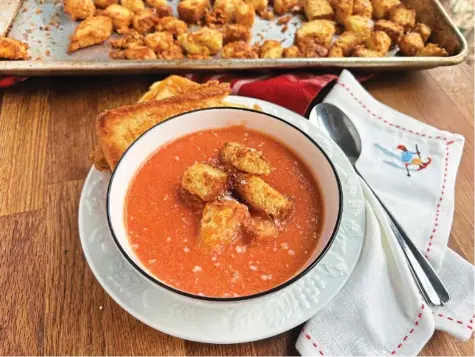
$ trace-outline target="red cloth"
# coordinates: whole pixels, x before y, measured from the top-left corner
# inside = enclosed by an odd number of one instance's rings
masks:
[[[5,88],[15,84],[16,83],[24,81],[27,78],[25,77],[16,77],[10,76],[4,77],[0,76],[0,89],[3,88]]]

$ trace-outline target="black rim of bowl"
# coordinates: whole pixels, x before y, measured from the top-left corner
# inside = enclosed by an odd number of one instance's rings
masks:
[[[225,107],[216,107],[212,108],[207,108],[199,109],[176,115],[156,124],[138,137],[126,150],[118,162],[112,174],[108,187],[106,205],[107,218],[109,227],[114,241],[119,250],[128,262],[145,277],[157,285],[170,291],[186,297],[205,301],[224,302],[231,302],[249,300],[268,295],[289,286],[303,277],[316,266],[319,261],[324,257],[332,245],[338,232],[341,221],[343,206],[343,193],[339,176],[333,164],[323,149],[305,132],[296,126],[274,115],[267,113],[247,108]],[[122,247],[116,236],[111,220],[110,213],[110,193],[115,175],[119,168],[122,161],[137,142],[151,131],[156,128],[165,123],[188,114],[203,111],[209,111],[211,110],[232,110],[252,112],[267,116],[280,121],[296,130],[310,141],[322,153],[332,169],[337,183],[339,198],[339,208],[336,223],[329,241],[317,257],[302,271],[288,280],[270,289],[250,295],[235,297],[216,297],[202,296],[182,291],[164,283],[137,265]]]

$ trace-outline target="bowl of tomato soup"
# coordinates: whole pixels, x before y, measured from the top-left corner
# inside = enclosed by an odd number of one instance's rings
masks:
[[[135,269],[160,287],[170,292],[198,301],[230,302],[257,298],[276,292],[301,278],[317,264],[328,250],[338,230],[342,208],[342,189],[336,170],[329,158],[314,140],[299,128],[280,118],[259,111],[237,108],[209,108],[176,116],[158,124],[146,132],[131,145],[115,168],[109,186],[107,200],[107,215],[113,238],[122,254]]]

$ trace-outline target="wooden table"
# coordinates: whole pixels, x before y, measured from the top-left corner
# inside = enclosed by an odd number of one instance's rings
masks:
[[[224,346],[195,343],[168,336],[144,325],[120,308],[104,291],[92,275],[83,256],[78,235],[77,216],[79,197],[84,180],[91,165],[88,156],[95,143],[93,124],[96,115],[104,110],[135,102],[155,78],[145,77],[85,78],[35,78],[0,93],[0,294],[0,354],[69,355],[288,355],[297,354],[294,345],[299,329],[259,342]],[[419,72],[381,74],[366,84],[371,93],[381,101],[409,115],[440,128],[465,135],[466,141],[456,187],[456,209],[449,246],[473,263],[473,165],[474,159],[473,116],[474,112],[473,69],[465,65]],[[462,344],[446,334],[437,332],[421,354],[426,355],[473,355],[473,340]]]

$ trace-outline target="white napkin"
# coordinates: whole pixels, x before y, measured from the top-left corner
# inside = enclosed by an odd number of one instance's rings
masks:
[[[365,184],[361,181],[367,202],[367,230],[362,255],[355,270],[347,284],[332,302],[305,324],[296,344],[298,350],[303,356],[318,355],[373,355],[417,355],[436,330],[443,330],[462,340],[468,340],[473,332],[474,304],[474,267],[447,247],[453,217],[455,180],[465,140],[462,136],[442,131],[417,121],[382,104],[369,95],[348,71],[343,71],[336,85],[324,100],[337,106],[347,114],[357,127],[362,137],[363,149],[357,168],[401,224],[417,246],[422,251],[437,270],[451,294],[451,301],[444,307],[432,308],[424,302],[415,284],[402,252],[385,218],[381,207]],[[409,178],[404,162],[408,162]]]

